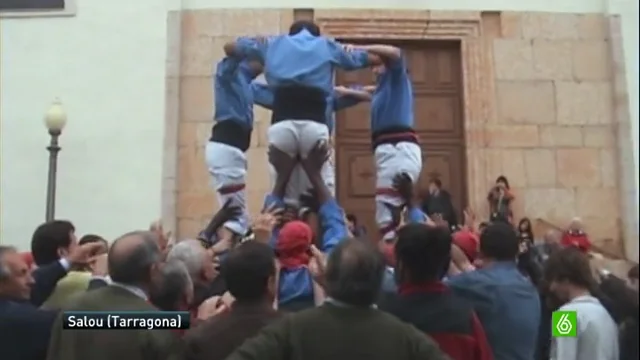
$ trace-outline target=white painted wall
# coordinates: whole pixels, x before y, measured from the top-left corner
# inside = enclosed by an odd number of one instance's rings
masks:
[[[59,159],[57,217],[73,220],[80,235],[89,232],[112,238],[132,229],[147,227],[151,221],[160,216],[162,151],[164,128],[164,102],[166,43],[166,4],[160,0],[110,1],[78,1],[77,15],[73,17],[0,19],[1,69],[1,172],[1,242],[29,249],[32,231],[45,218],[45,203],[48,135],[43,122],[43,115],[55,97],[60,97],[68,113],[69,121],[61,137],[62,150]]]
[[[61,139],[63,150],[60,155],[57,217],[73,219],[80,233],[93,232],[110,238],[132,229],[146,226],[151,220],[160,216],[166,44],[166,10],[213,8],[265,8],[262,0],[239,0],[224,2],[209,0],[176,0],[96,1],[78,1],[78,16],[67,18],[2,19],[0,23],[1,81],[0,111],[1,119],[1,242],[15,244],[27,249],[32,229],[44,219],[47,155],[45,148],[48,138],[41,119],[50,102],[57,96],[62,99],[69,113],[69,123]],[[280,0],[268,3],[271,8],[374,8],[456,10],[495,10],[622,14],[631,116],[634,127],[634,158],[636,170],[636,190],[638,186],[638,6],[637,0],[538,0],[534,1],[486,0],[327,0],[304,3],[292,0]]]

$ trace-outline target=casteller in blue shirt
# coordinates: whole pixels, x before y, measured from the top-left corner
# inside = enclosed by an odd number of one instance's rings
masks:
[[[235,147],[244,152],[248,149],[253,125],[253,92],[251,88],[251,82],[262,72],[262,65],[256,61],[239,61],[232,57],[224,57],[216,66],[214,82],[214,104],[215,108],[214,117],[215,123],[212,130],[210,141],[222,143]]]
[[[488,341],[493,351],[495,360],[530,360],[535,358],[540,319],[540,299],[538,291],[531,282],[521,274],[516,265],[516,257],[519,251],[519,242],[514,229],[508,224],[494,223],[487,226],[480,236],[480,251],[484,264],[481,269],[450,277],[447,283],[454,292],[472,304],[485,330]]]
[[[355,70],[367,67],[377,62],[377,57],[360,50],[349,51],[341,44],[320,34],[319,26],[310,21],[297,21],[291,26],[289,34],[264,38],[238,38],[235,43],[225,45],[226,54],[240,58],[256,58],[265,64],[264,74],[267,82],[274,90],[274,119],[293,120],[307,120],[326,123],[327,98],[333,93],[333,80],[335,67],[347,70]]]
[[[400,49],[386,45],[368,45],[357,48],[379,55],[384,63],[373,68],[376,78],[376,87],[371,102],[371,119],[372,141],[374,148],[382,143],[417,142],[417,137],[414,130],[414,110],[413,103],[414,99],[412,83],[408,73],[405,59]]]
[[[286,310],[298,310],[314,306],[314,299],[313,280],[311,275],[306,267],[298,268],[280,272],[278,298],[279,308]],[[326,254],[328,254],[342,241],[348,237],[347,228],[344,218],[344,212],[335,199],[330,199],[319,207],[318,215],[321,227],[322,239],[319,250]],[[270,193],[265,199],[265,208],[269,208],[275,205],[283,206],[284,202],[279,198]],[[274,249],[279,232],[278,229],[274,229],[270,243]]]

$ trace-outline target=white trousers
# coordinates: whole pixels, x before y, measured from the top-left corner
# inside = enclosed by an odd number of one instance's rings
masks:
[[[392,221],[392,213],[384,204],[388,204],[399,207],[402,203],[402,198],[393,192],[393,179],[396,175],[404,172],[410,176],[414,184],[418,181],[422,168],[422,154],[420,146],[411,142],[401,142],[397,144],[382,144],[377,146],[375,150],[374,155],[376,166],[376,195],[375,199],[376,203],[376,221],[379,229],[384,229],[390,225]],[[395,235],[394,232],[386,232],[383,236],[383,240],[391,238]],[[379,193],[384,191],[384,195]]]
[[[291,156],[295,156],[299,155],[305,157],[319,139],[329,142],[329,131],[326,125],[314,121],[304,120],[284,120],[270,126],[267,134],[269,145],[272,145]],[[294,169],[287,185],[285,197],[285,202],[289,204],[298,206],[300,195],[304,194],[311,188],[311,184],[306,174],[301,166],[297,165]],[[322,177],[326,185],[333,195],[335,192],[335,176],[332,161],[326,162],[321,170]],[[270,165],[271,184],[274,186],[277,175],[274,168]]]
[[[225,144],[214,142],[208,142],[205,151],[205,158],[209,173],[212,181],[212,185],[216,191],[220,206],[224,205],[227,200],[230,198],[233,204],[241,208],[242,214],[239,219],[226,222],[224,226],[231,231],[240,235],[244,235],[248,228],[248,215],[247,211],[245,181],[247,170],[247,160],[245,154],[240,150],[236,148]]]

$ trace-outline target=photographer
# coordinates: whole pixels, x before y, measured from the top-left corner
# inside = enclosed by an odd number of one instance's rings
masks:
[[[508,219],[508,223],[512,221],[512,214],[511,205],[515,197],[511,194],[509,183],[506,177],[501,175],[496,179],[495,186],[490,191],[487,198],[492,219]]]

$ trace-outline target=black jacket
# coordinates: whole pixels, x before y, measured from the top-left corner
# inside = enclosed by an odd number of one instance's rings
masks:
[[[5,360],[45,360],[52,327],[57,315],[56,311],[41,310],[37,307],[44,303],[54,290],[58,281],[68,273],[58,261],[37,269],[32,273],[35,282],[32,288],[30,301],[10,298],[0,298],[0,359]]]
[[[458,218],[449,193],[445,190],[440,190],[437,196],[435,196],[428,193],[424,196],[421,207],[423,212],[428,215],[438,214],[438,213],[442,215],[444,220],[447,221],[450,226],[458,225]]]
[[[56,261],[48,265],[40,267],[34,270],[32,274],[35,282],[31,290],[30,300],[32,304],[38,307],[42,305],[54,291],[59,280],[66,276],[67,270],[57,261]]]

